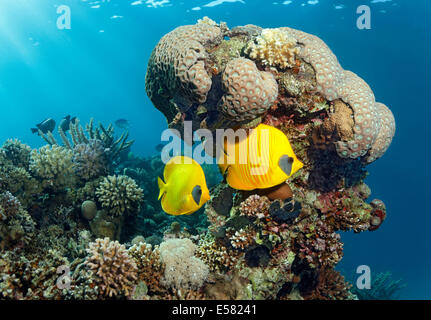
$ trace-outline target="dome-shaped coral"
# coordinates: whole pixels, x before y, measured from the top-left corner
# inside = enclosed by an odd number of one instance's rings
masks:
[[[225,92],[217,107],[226,117],[238,122],[246,120],[252,120],[265,113],[274,102],[278,94],[278,85],[271,73],[258,70],[255,63],[248,59],[242,58],[238,58],[232,60],[227,64],[222,77],[222,85]]]
[[[115,216],[119,216],[126,212],[130,212],[137,209],[143,197],[143,190],[139,188],[135,181],[129,177],[124,175],[120,175],[118,176],[107,176],[100,184],[96,191],[96,195],[103,208],[107,209],[109,213]]]

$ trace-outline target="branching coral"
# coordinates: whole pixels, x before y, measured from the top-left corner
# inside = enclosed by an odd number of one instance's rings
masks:
[[[296,39],[288,35],[288,33],[280,29],[263,29],[260,35],[248,44],[246,51],[251,58],[259,61],[265,65],[278,67],[282,69],[290,68],[295,65],[296,56],[299,52],[300,49]]]
[[[162,294],[167,290],[161,285],[161,280],[164,274],[165,269],[160,257],[160,252],[157,246],[153,251],[151,244],[143,242],[134,245],[128,249],[128,254],[132,257],[136,264],[138,269],[138,279],[144,282],[150,294]]]
[[[299,257],[307,261],[311,268],[317,268],[321,266],[326,267],[334,267],[341,259],[343,254],[342,250],[343,248],[343,244],[340,240],[340,235],[334,232],[329,225],[320,220],[316,221],[318,222],[304,224],[303,228],[298,236],[295,240],[296,244],[299,248]]]
[[[214,237],[209,234],[207,234],[200,239],[196,251],[196,256],[202,260],[209,268],[211,272],[221,273],[232,269],[238,261],[238,254],[230,250],[220,243],[218,243]]]
[[[359,289],[354,286],[351,291],[357,296],[359,300],[393,300],[398,298],[399,291],[406,287],[406,284],[400,279],[395,280],[390,272],[381,272],[373,276],[370,289]]]
[[[55,145],[50,146],[48,145],[41,147],[38,151],[34,149],[31,153],[30,170],[34,176],[42,180],[45,187],[51,187],[59,189],[72,186],[74,182],[72,156],[72,152],[65,148]]]
[[[252,196],[248,197],[245,201],[241,202],[239,210],[241,215],[250,216],[248,217],[264,218],[267,214],[268,216],[268,210],[270,206],[270,202],[268,198],[264,196],[262,197],[258,195],[250,195]]]
[[[103,239],[96,239],[96,241],[89,244],[88,253],[85,263],[91,271],[93,271],[95,282],[99,288],[99,295],[107,297],[113,297],[122,295],[129,296],[132,294],[137,278],[137,267],[133,259],[128,254],[126,248],[117,241],[110,241],[108,237]]]
[[[86,143],[82,143],[75,146],[73,150],[73,159],[74,169],[77,176],[85,181],[96,178],[107,173],[107,168],[108,164],[107,157],[106,153],[101,141],[96,139],[91,139]]]
[[[61,126],[58,127],[58,131],[64,146],[64,147],[73,150],[77,145],[84,144],[89,144],[93,140],[99,140],[103,146],[107,156],[111,161],[115,161],[122,152],[129,149],[134,142],[133,140],[129,141],[127,140],[129,135],[128,131],[124,131],[118,139],[115,136],[113,124],[109,124],[106,128],[101,122],[96,128],[94,125],[94,120],[92,117],[89,123],[85,125],[85,131],[78,118],[75,121],[70,123],[70,140],[68,137],[66,132],[64,132]],[[47,135],[40,131],[39,133],[46,142],[50,145],[59,145],[50,131]]]
[[[345,282],[344,278],[339,272],[332,269],[327,269],[325,268],[319,271],[318,285],[311,294],[305,297],[306,300],[351,300],[355,298],[349,290],[352,286],[346,282]]]
[[[106,208],[112,215],[117,216],[124,214],[126,212],[133,212],[138,208],[143,196],[143,190],[137,186],[136,182],[128,176],[121,175],[119,176],[108,176],[102,181],[96,191],[96,195],[99,201],[102,205],[102,207]]]
[[[209,270],[207,265],[200,259],[194,256],[194,254],[196,247],[190,239],[171,239],[161,243],[159,250],[162,261],[165,265],[165,271],[162,280],[162,284],[168,288],[183,289],[197,289],[201,287],[208,276]]]
[[[26,169],[28,169],[30,161],[30,157],[31,149],[28,145],[24,144],[17,139],[11,140],[13,139],[8,139],[3,145],[0,150],[4,154],[5,158],[11,161],[14,166]]]
[[[9,192],[0,193],[0,248],[10,248],[13,246],[22,246],[30,242],[35,232],[35,224],[28,212],[24,209],[18,199]]]

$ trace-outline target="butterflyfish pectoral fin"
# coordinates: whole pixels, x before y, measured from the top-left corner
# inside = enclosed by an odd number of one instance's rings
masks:
[[[193,188],[192,193],[192,195],[193,199],[198,206],[199,206],[202,195],[202,188],[198,185],[197,185]]]
[[[288,176],[290,176],[291,175],[294,161],[294,158],[287,156],[289,155],[284,155],[282,156],[281,156],[278,163],[283,172]]]

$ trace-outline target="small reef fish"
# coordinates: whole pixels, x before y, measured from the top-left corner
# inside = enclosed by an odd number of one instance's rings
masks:
[[[160,191],[158,199],[161,200],[162,209],[167,213],[173,215],[177,215],[192,214],[204,205],[210,198],[209,192],[202,167],[194,160],[188,157],[182,156],[177,156],[169,160],[164,169],[163,180],[158,176],[158,184]]]
[[[303,167],[303,163],[298,160],[285,134],[274,127],[263,124],[261,124],[251,131],[247,137],[234,142],[227,140],[224,145],[223,163],[219,161],[219,168],[221,172],[226,178],[228,184],[234,189],[241,190],[267,189],[281,184]],[[229,155],[229,151],[236,153]]]
[[[45,120],[38,124],[36,124],[36,128],[31,128],[31,132],[33,133],[37,133],[39,129],[40,130],[45,134],[48,132],[53,132],[54,129],[56,125],[55,119],[49,118],[45,119]]]
[[[130,127],[130,123],[129,120],[125,119],[119,119],[115,121],[114,124],[118,127],[122,129],[128,129]]]
[[[165,144],[159,143],[161,144],[157,144],[155,147],[155,149],[157,152],[161,152],[165,146]]]
[[[76,117],[72,117],[72,119],[70,115],[65,116],[60,122],[59,127],[64,131],[62,132],[67,132],[70,128],[70,124],[74,124],[77,118]]]

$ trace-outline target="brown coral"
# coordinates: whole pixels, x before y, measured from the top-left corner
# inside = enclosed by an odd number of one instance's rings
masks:
[[[308,295],[304,297],[306,301],[307,300],[351,300],[355,298],[349,290],[351,285],[347,283],[342,275],[337,271],[330,269],[325,268],[321,270],[320,269],[317,287]]]
[[[99,293],[105,297],[112,297],[121,295],[128,296],[132,294],[137,278],[137,267],[133,259],[129,257],[126,248],[117,241],[112,241],[108,238],[97,239],[89,244],[89,248],[87,249],[88,255],[85,262],[89,269],[93,271],[95,282],[99,287]]]
[[[354,122],[353,117],[353,110],[340,100],[336,100],[333,105],[333,112],[329,114],[329,118],[324,121],[323,126],[325,133],[329,134],[335,133],[343,140],[350,140],[353,136],[353,129]]]
[[[160,253],[157,246],[154,250],[151,245],[144,242],[139,243],[134,245],[128,249],[128,254],[132,257],[136,264],[138,269],[138,279],[144,282],[147,287],[150,294],[160,294],[165,292],[166,290],[160,283],[162,277],[164,273],[164,266],[161,261],[160,257]]]

